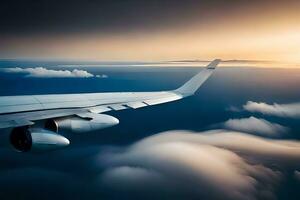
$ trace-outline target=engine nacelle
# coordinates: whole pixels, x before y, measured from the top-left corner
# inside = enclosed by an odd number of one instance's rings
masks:
[[[45,127],[47,129],[58,133],[62,131],[71,131],[77,133],[82,133],[87,132],[94,131],[110,127],[119,124],[119,120],[116,118],[109,115],[89,113],[79,117],[77,116],[65,118],[51,119],[46,122]]]
[[[51,131],[39,128],[33,129],[32,129],[25,127],[19,127],[14,129],[13,129],[10,135],[10,142],[13,147],[18,151],[22,152],[35,151],[44,151],[53,150],[65,147],[69,145],[70,143],[68,139]]]

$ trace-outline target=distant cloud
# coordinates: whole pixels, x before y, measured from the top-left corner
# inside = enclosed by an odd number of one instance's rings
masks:
[[[300,171],[296,170],[294,173],[294,176],[297,181],[300,182]]]
[[[99,182],[108,194],[118,195],[119,197],[154,198],[174,197],[176,199],[185,199],[188,197],[192,199],[233,199],[237,200],[252,199],[275,199],[275,192],[276,188],[280,183],[284,175],[283,171],[286,166],[290,169],[296,170],[299,166],[300,160],[300,143],[295,141],[290,141],[270,140],[242,133],[219,130],[196,133],[184,131],[174,131],[162,133],[146,138],[122,150],[117,151],[113,150],[107,150],[100,154],[98,160],[99,165],[103,167],[104,172],[99,175]]]
[[[240,112],[243,110],[235,106],[230,106],[225,109],[226,111],[235,112]]]
[[[104,74],[100,75],[96,75],[97,78],[108,78],[108,76]]]
[[[234,119],[230,119],[223,123],[223,128],[250,133],[251,133],[264,136],[275,137],[279,136],[288,132],[288,128],[281,125],[280,124],[272,123],[264,119],[258,118],[252,116],[248,118]]]
[[[94,77],[103,78],[107,78],[107,75],[96,75],[96,76],[84,70],[81,70],[75,69],[71,71],[69,70],[58,70],[48,69],[43,67],[29,68],[24,68],[17,67],[13,68],[5,68],[1,70],[7,73],[21,73],[25,74],[25,77],[45,78],[85,78]]]
[[[282,104],[277,104],[275,103],[272,105],[266,103],[260,102],[261,103],[250,101],[249,101],[242,107],[246,110],[250,112],[255,112],[273,116],[285,117],[294,118],[300,118],[300,103]]]
[[[244,63],[249,64],[256,63],[254,64],[261,63],[275,63],[275,61],[267,60],[222,60],[222,63]],[[207,63],[211,61],[206,60],[202,60],[194,59],[190,60],[186,59],[187,60],[182,60],[168,61],[171,62],[189,62],[194,63],[192,62],[200,63],[202,62]]]

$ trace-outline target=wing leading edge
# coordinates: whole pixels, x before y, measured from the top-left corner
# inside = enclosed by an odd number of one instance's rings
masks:
[[[80,116],[80,114],[88,112],[101,113],[113,110],[120,110],[132,108],[133,109],[175,101],[194,94],[198,89],[210,76],[219,63],[219,58],[213,61],[206,67],[176,90],[156,92],[133,92],[99,93],[55,95],[43,95],[0,97],[0,128],[18,127],[19,126],[32,125],[36,121],[46,119],[76,115]]]

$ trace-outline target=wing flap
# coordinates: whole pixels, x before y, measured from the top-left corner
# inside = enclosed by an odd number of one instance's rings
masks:
[[[107,106],[94,106],[96,107],[92,107],[88,109],[90,112],[95,113],[101,113],[111,111],[112,109]]]
[[[109,105],[108,108],[112,108],[111,109],[116,111],[121,110],[123,110],[129,108],[121,104],[111,104],[113,105]]]
[[[126,104],[128,107],[135,109],[143,107],[148,106],[146,103],[142,102],[130,102]]]

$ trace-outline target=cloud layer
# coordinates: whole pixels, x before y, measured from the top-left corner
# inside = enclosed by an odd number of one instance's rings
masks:
[[[69,70],[58,70],[48,69],[43,67],[29,68],[24,68],[17,67],[13,68],[5,68],[1,70],[7,73],[21,73],[25,74],[25,77],[45,78],[85,78],[94,77],[103,78],[107,78],[107,75],[96,75],[96,76],[84,70],[81,70],[75,69],[71,71]]]
[[[261,103],[250,101],[249,101],[242,107],[246,110],[250,112],[255,112],[273,116],[284,117],[286,117],[298,119],[300,118],[300,103],[282,104],[277,104],[275,103],[271,105],[266,103],[260,102]]]
[[[51,199],[59,198],[70,199],[212,199],[246,200],[265,199],[276,199],[278,189],[286,187],[286,180],[290,178],[294,181],[299,178],[300,160],[300,143],[296,141],[268,139],[239,132],[220,130],[213,130],[204,132],[172,131],[157,134],[143,139],[131,145],[125,146],[83,146],[75,148],[65,149],[59,153],[54,152],[40,155],[36,154],[17,154],[13,157],[2,151],[0,181],[1,190],[0,195],[9,197],[13,199],[19,199],[21,194],[22,199],[38,199],[42,198]]]
[[[269,140],[237,132],[223,131],[215,131],[196,133],[184,131],[176,131],[161,133],[147,138],[136,143],[123,150],[115,151],[106,151],[98,156],[98,165],[102,167],[104,172],[99,175],[98,179],[99,183],[108,193],[116,195],[120,197],[157,198],[167,198],[184,199],[188,197],[192,199],[275,199],[275,190],[280,184],[286,169],[291,169],[292,175],[299,166],[300,156],[300,143],[293,141],[289,141]]]
[[[235,119],[230,119],[225,122],[224,122],[223,126],[224,128],[243,132],[251,133],[264,136],[273,137],[277,137],[287,133],[288,132],[288,128],[276,123],[272,123],[264,119],[251,116],[252,117],[247,118]]]

